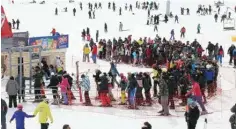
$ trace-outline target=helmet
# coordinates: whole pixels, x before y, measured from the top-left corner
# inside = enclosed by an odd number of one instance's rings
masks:
[[[17,105],[17,109],[22,110],[23,109],[23,105],[19,104]]]

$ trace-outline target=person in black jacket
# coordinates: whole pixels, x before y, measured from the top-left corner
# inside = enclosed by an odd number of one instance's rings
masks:
[[[150,90],[152,86],[150,74],[149,76],[148,73],[144,73],[143,75],[144,75],[142,82],[143,80],[143,86],[145,93],[146,102],[144,102],[148,105],[146,106],[151,106],[152,104],[151,96],[150,91]]]
[[[105,23],[104,26],[104,32],[107,33],[108,31],[107,27],[107,23]]]
[[[73,9],[73,15],[74,17],[76,13],[76,9],[74,7]]]
[[[95,71],[95,75],[93,75],[93,76],[95,80],[96,85],[98,94],[97,93],[98,97],[97,95],[96,99],[100,99],[100,91],[98,83],[99,79],[100,81],[99,75],[100,77],[101,71],[97,69]]]
[[[231,125],[231,129],[236,129],[236,104],[231,108],[231,112],[235,114],[232,114],[229,121],[230,121]]]
[[[129,82],[128,87],[129,98],[129,102],[130,104],[128,108],[131,109],[137,109],[135,102],[135,98],[136,90],[138,86],[138,84],[134,74],[131,74],[129,78],[128,77]]]
[[[17,25],[16,29],[18,30],[19,29],[19,25],[20,23],[19,19],[17,19],[16,24]]]
[[[7,105],[5,101],[6,100],[1,99],[1,127],[2,125],[1,129],[6,129],[6,116],[8,109]]]
[[[58,95],[58,86],[57,86],[59,83],[59,79],[57,75],[54,75],[56,74],[52,72],[51,75],[50,82],[48,86],[47,87],[52,89],[53,98],[54,100],[52,104],[58,104],[59,102],[57,100],[59,96]]]
[[[201,89],[202,97],[203,95],[203,103],[207,103],[205,92],[206,84],[206,80],[203,72],[202,71],[198,71],[197,75],[199,84]]]
[[[34,81],[34,90],[35,98],[35,102],[40,102],[42,98],[41,94],[40,90],[41,92],[41,88],[43,77],[43,72],[42,74],[41,70],[39,66],[36,66],[35,69],[35,74],[33,75]]]
[[[47,81],[49,79],[50,75],[49,67],[45,58],[44,59],[43,57],[41,62],[43,65],[42,69],[45,75]]]
[[[200,115],[200,112],[197,105],[195,101],[194,101],[190,98],[188,98],[188,107],[186,112],[185,113],[185,119],[187,123],[188,127],[188,129],[195,129],[196,127],[196,125]]]
[[[232,64],[233,56],[233,51],[235,48],[235,46],[233,44],[229,47],[228,52],[228,53],[230,57],[229,64],[231,65]]]
[[[111,106],[111,101],[109,97],[108,96],[108,81],[109,81],[107,77],[107,74],[105,73],[102,74],[101,73],[98,79],[98,83],[100,94],[100,96],[102,104],[99,106],[106,107],[111,107],[112,105]]]
[[[96,33],[96,42],[98,42],[99,34],[99,30],[97,30]]]

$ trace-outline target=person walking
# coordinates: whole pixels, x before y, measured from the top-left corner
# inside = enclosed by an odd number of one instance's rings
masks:
[[[48,121],[48,117],[50,120],[52,124],[53,122],[53,118],[51,113],[50,108],[48,104],[48,100],[46,99],[43,100],[43,101],[38,104],[33,114],[35,117],[39,112],[39,122],[41,125],[41,129],[48,129],[49,124]]]
[[[13,76],[11,76],[9,81],[7,83],[6,87],[6,91],[9,97],[9,108],[12,108],[12,102],[15,108],[17,107],[17,103],[16,99],[17,97],[17,93],[19,89],[19,86],[17,82],[15,81]]]
[[[23,111],[23,106],[19,104],[17,107],[17,109],[19,110],[15,111],[10,120],[10,124],[15,118],[16,122],[16,129],[25,129],[25,118],[31,118],[35,116],[33,115],[29,115]]]
[[[6,125],[6,116],[8,109],[7,105],[5,101],[6,100],[1,99],[1,129],[6,129],[7,128]]]

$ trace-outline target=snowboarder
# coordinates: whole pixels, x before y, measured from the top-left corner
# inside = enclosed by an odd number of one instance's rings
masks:
[[[38,104],[33,114],[35,117],[39,112],[39,122],[41,125],[41,129],[48,129],[49,123],[47,122],[49,117],[50,120],[52,124],[53,122],[53,117],[52,117],[50,108],[48,103],[49,103],[47,99],[44,99],[43,101]]]
[[[120,32],[123,31],[123,23],[121,21],[119,24],[119,30]]]
[[[200,34],[201,33],[200,29],[201,31],[201,25],[199,23],[197,26],[197,34]]]
[[[177,15],[175,17],[175,23],[179,23],[178,19],[179,19]]]
[[[58,10],[59,9],[55,8],[55,15],[58,15]]]
[[[33,115],[29,115],[22,110],[23,108],[23,106],[19,104],[17,107],[18,110],[14,112],[14,113],[10,120],[10,124],[15,118],[16,120],[16,129],[24,129],[25,127],[25,122],[24,124],[25,118],[31,118],[35,116]]]
[[[119,11],[119,15],[122,15],[122,8],[120,7]]]
[[[8,109],[7,105],[5,101],[6,100],[1,99],[1,128],[3,129],[7,129],[6,126],[6,116]]]
[[[216,13],[214,16],[215,22],[217,22],[218,18],[218,14]]]
[[[17,19],[16,24],[17,25],[16,29],[19,30],[19,26],[20,22],[19,19]]]
[[[73,15],[74,17],[76,13],[76,9],[74,7],[73,11]]]
[[[88,13],[89,17],[89,19],[92,19],[92,15],[90,10]]]
[[[108,31],[107,27],[107,23],[105,23],[104,26],[104,32],[107,33]]]
[[[193,99],[189,98],[188,97],[187,103],[188,103],[186,107],[185,118],[185,119],[187,123],[188,129],[195,129],[195,128],[197,124],[198,118],[199,120],[200,112],[198,108],[197,104]]]
[[[96,33],[96,42],[98,42],[99,32],[99,30],[97,30]]]
[[[181,31],[181,33],[180,37],[183,38],[185,38],[185,34],[186,30],[185,27],[182,27],[180,33]]]
[[[12,19],[12,26],[13,28],[11,29],[15,29],[15,25],[16,23],[14,19]]]

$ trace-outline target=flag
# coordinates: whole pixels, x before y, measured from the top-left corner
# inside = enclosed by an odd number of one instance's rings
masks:
[[[1,6],[1,37],[3,38],[4,36],[4,38],[8,37],[12,37],[13,36],[11,28],[9,24],[8,25],[8,21],[4,11],[3,6]]]

